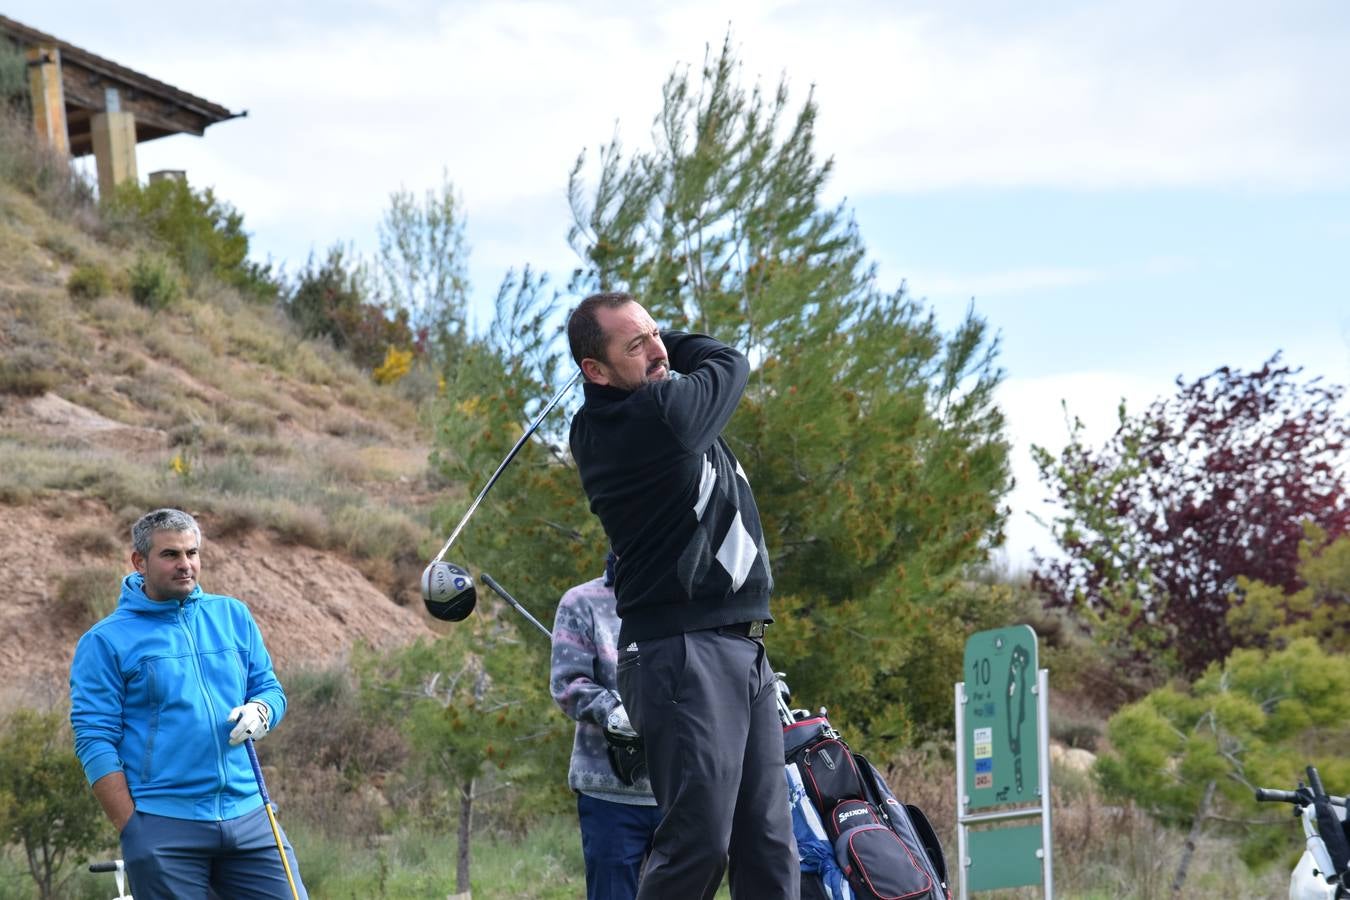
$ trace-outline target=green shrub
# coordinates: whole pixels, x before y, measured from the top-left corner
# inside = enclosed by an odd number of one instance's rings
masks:
[[[143,187],[135,183],[124,184],[104,203],[107,214],[141,228],[162,244],[193,283],[210,275],[258,299],[273,299],[278,287],[271,277],[270,266],[250,262],[248,234],[243,230],[243,216],[229,204],[216,198],[210,188],[195,192],[186,182],[175,179],[162,179]]]
[[[95,299],[107,293],[110,286],[110,281],[107,271],[99,264],[82,264],[74,269],[67,282],[67,290],[71,297],[78,299]]]
[[[61,263],[72,264],[76,262],[79,256],[79,252],[75,245],[62,235],[55,233],[46,233],[38,241],[39,245],[51,252]]]
[[[93,793],[88,789],[80,763],[71,750],[71,736],[63,712],[19,708],[0,720],[0,819],[0,845],[17,847],[29,863],[28,869],[40,897],[71,897],[64,884],[75,872],[75,864],[116,841]]]
[[[154,310],[164,309],[177,301],[182,294],[182,285],[170,262],[162,257],[141,255],[129,271],[131,295],[134,301],[141,306]]]
[[[321,264],[311,257],[288,294],[286,309],[305,337],[326,337],[338,348],[347,352],[359,366],[369,371],[381,365],[389,348],[411,348],[414,343],[407,310],[391,311],[381,304],[371,301],[367,274],[361,265],[348,260],[347,253],[341,245],[335,245]]]
[[[38,396],[47,392],[57,385],[61,380],[57,372],[20,359],[0,359],[0,394],[9,394],[23,397]]]
[[[26,111],[29,93],[29,80],[27,60],[17,47],[8,41],[4,41],[0,46],[0,107],[7,108],[18,107]]]
[[[278,423],[276,411],[253,403],[245,402],[236,402],[225,405],[219,412],[222,420],[249,434],[275,435]]]

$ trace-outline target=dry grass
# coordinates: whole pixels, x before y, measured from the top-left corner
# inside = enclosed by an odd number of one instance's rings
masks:
[[[81,528],[67,537],[66,542],[69,547],[80,553],[100,557],[113,557],[123,550],[123,546],[104,529],[100,527]]]
[[[121,567],[106,564],[76,568],[58,582],[56,601],[62,617],[88,627],[111,613],[116,607],[124,572]]]
[[[1161,825],[1135,807],[1110,804],[1101,795],[1090,775],[1055,765],[1052,771],[1052,817],[1056,896],[1100,900],[1154,900],[1173,897],[1171,883],[1179,863],[1185,834]],[[900,800],[921,807],[942,839],[950,873],[955,879],[957,870],[954,765],[932,749],[905,751],[883,768],[888,782]],[[1237,856],[1237,840],[1220,835],[1206,835],[1199,844],[1180,898],[1282,896],[1287,889],[1288,870],[1275,867],[1256,873],[1249,871]],[[1005,889],[980,895],[1001,900],[1029,900],[1042,896],[1040,888]],[[1298,843],[1299,832],[1290,824],[1291,847]]]
[[[403,560],[429,540],[425,514],[399,500],[422,475],[426,456],[407,449],[423,440],[415,406],[396,392],[379,387],[330,346],[301,339],[284,316],[206,278],[170,309],[151,311],[130,301],[125,273],[144,248],[132,234],[118,246],[104,241],[106,225],[83,214],[56,214],[29,190],[0,182],[0,280],[19,287],[0,288],[0,394],[24,399],[51,391],[114,422],[163,432],[163,443],[111,451],[72,432],[65,438],[16,426],[0,435],[0,499],[19,504],[63,491],[101,499],[113,512],[177,502],[218,518],[226,532],[265,527],[284,540],[356,557],[376,583],[394,587],[408,575]],[[73,299],[66,286],[75,270],[115,274],[78,289]],[[174,475],[168,465],[176,454],[189,468]]]
[[[94,209],[92,185],[71,167],[65,155],[54,151],[36,136],[28,120],[17,112],[6,109],[0,111],[0,180],[16,187],[29,195],[57,218],[93,225],[97,220]]]

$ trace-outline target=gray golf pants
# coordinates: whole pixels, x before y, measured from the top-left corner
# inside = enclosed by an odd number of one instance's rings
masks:
[[[782,732],[776,709],[775,680],[761,640],[714,629],[637,642],[638,651],[620,651],[618,674],[619,691],[634,727],[642,736],[653,790],[663,814],[639,889],[638,900],[694,900],[713,897],[729,864],[731,895],[738,900],[799,900],[799,865],[785,786]]]
[[[135,900],[201,900],[216,896],[228,900],[290,900],[292,895],[264,807],[260,807],[236,818],[219,821],[184,820],[135,811],[121,832],[121,847]],[[299,898],[307,897],[292,847],[282,831],[282,838]]]

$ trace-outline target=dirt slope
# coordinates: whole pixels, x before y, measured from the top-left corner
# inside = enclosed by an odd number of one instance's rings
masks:
[[[62,702],[75,642],[94,617],[70,585],[109,584],[105,606],[111,608],[118,573],[130,571],[128,524],[144,510],[188,498],[205,531],[201,584],[207,591],[238,596],[252,608],[280,672],[340,663],[357,641],[388,648],[432,633],[432,622],[416,599],[420,546],[429,540],[425,510],[443,491],[426,477],[428,441],[414,404],[326,345],[305,340],[273,305],[246,301],[217,284],[199,285],[168,309],[149,311],[133,303],[121,281],[143,248],[110,241],[75,217],[54,216],[12,186],[0,182],[0,548],[0,713],[17,704],[41,706]],[[66,283],[78,266],[101,268],[113,285],[97,299],[71,295]],[[194,481],[167,474],[180,457],[206,475]]]
[[[358,639],[376,647],[390,647],[430,632],[421,609],[398,606],[368,582],[356,568],[336,556],[304,547],[279,545],[258,532],[204,543],[201,581],[205,590],[234,595],[245,601],[253,611],[280,673],[302,666],[325,666],[341,661]],[[64,692],[74,646],[86,625],[74,611],[63,608],[56,595],[61,574],[83,566],[105,564],[129,571],[128,551],[91,553],[71,549],[72,537],[95,529],[105,531],[121,544],[130,542],[113,515],[96,503],[71,497],[26,507],[0,506],[0,544],[8,550],[0,566],[0,579],[7,591],[0,608],[0,673],[4,673],[3,695],[19,701],[25,694],[50,701]]]

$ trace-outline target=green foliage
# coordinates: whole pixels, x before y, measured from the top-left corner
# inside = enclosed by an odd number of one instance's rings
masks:
[[[243,227],[243,216],[229,204],[216,198],[212,189],[194,190],[182,179],[164,178],[144,186],[130,182],[120,186],[104,204],[109,217],[126,219],[145,230],[160,243],[195,285],[209,275],[257,299],[270,299],[276,296],[277,286],[270,276],[270,266],[248,261],[249,239]]]
[[[394,716],[371,716],[357,690],[352,673],[345,666],[320,670],[301,670],[286,675],[285,686],[288,698],[288,708],[285,725],[267,740],[268,755],[302,762],[307,769],[329,769],[337,776],[338,784],[333,790],[353,791],[362,785],[387,777],[405,763],[408,757],[408,745]],[[336,830],[341,828],[341,822],[328,823]]]
[[[305,884],[312,898],[431,898],[454,894],[455,856],[447,852],[444,837],[431,829],[396,828],[376,842],[365,839],[336,839],[306,823],[297,823],[290,806],[283,812],[289,837],[300,851]],[[474,871],[471,892],[475,900],[574,900],[585,895],[584,867],[574,810],[559,814],[535,815],[527,834],[511,835],[477,829],[473,838]]]
[[[405,349],[412,347],[414,341],[406,308],[391,309],[371,300],[370,280],[368,274],[360,264],[349,260],[347,251],[340,245],[333,245],[322,263],[309,259],[290,292],[286,303],[287,311],[306,337],[322,337],[331,340],[334,346],[348,353],[360,368],[372,371],[382,364],[390,348]]]
[[[381,288],[393,308],[405,311],[421,345],[444,361],[451,361],[466,339],[466,300],[469,287],[467,272],[468,249],[465,241],[462,205],[447,174],[438,190],[426,190],[420,204],[411,192],[402,189],[390,195],[389,205],[379,226],[379,277]]]
[[[76,245],[65,235],[59,232],[48,232],[39,238],[38,245],[49,252],[60,262],[70,264],[76,263],[80,256],[80,252]]]
[[[21,353],[4,359],[0,359],[0,394],[8,394],[23,397],[39,396],[55,387],[62,379],[59,373],[45,367],[38,355]]]
[[[1299,549],[1300,564],[1297,570],[1306,587],[1290,594],[1279,587],[1243,577],[1238,577],[1238,592],[1233,598],[1234,604],[1227,614],[1230,627],[1239,638],[1254,646],[1283,646],[1300,637],[1313,637],[1328,653],[1350,653],[1350,535],[1343,535],[1332,542],[1322,529],[1308,523],[1305,538]]]
[[[1350,735],[1350,656],[1326,654],[1314,640],[1305,637],[1270,655],[1254,650],[1237,650],[1221,665],[1216,663],[1189,689],[1166,686],[1118,712],[1109,722],[1108,735],[1114,751],[1099,758],[1096,771],[1102,785],[1112,796],[1130,798],[1168,825],[1254,820],[1258,814],[1252,796],[1254,786],[1293,787],[1306,764],[1316,765],[1329,786],[1350,784],[1350,760],[1342,751]],[[1283,815],[1276,826],[1250,828],[1244,836],[1248,862],[1258,862],[1261,848],[1288,838],[1289,821]],[[1202,803],[1211,783],[1216,787],[1210,805]]]
[[[43,899],[59,896],[66,862],[109,844],[110,827],[86,782],[82,769],[73,753],[62,715],[21,709],[8,716],[0,733],[0,845],[11,843],[21,846],[29,869]]]
[[[742,87],[729,36],[718,54],[708,56],[699,82],[677,70],[666,83],[652,151],[624,155],[617,139],[601,150],[594,191],[589,193],[584,154],[573,170],[569,191],[575,222],[570,241],[586,263],[572,287],[577,294],[599,289],[630,289],[664,326],[706,332],[745,350],[756,367],[744,400],[726,435],[756,490],[775,576],[774,664],[787,670],[800,697],[829,699],[841,723],[876,739],[950,727],[949,686],[927,678],[924,696],[916,696],[911,677],[932,667],[931,646],[943,636],[966,633],[950,599],[962,573],[999,541],[1009,477],[1002,416],[992,401],[1001,373],[994,363],[998,343],[974,314],[944,335],[930,312],[903,290],[881,291],[855,224],[844,209],[821,205],[832,163],[818,161],[813,143],[817,107],[811,97],[794,113],[784,82],[771,94]]]
[[[25,55],[14,44],[4,37],[0,42],[0,113],[12,111],[20,114],[28,112],[29,92],[29,69]]]
[[[105,268],[97,263],[90,263],[78,266],[73,270],[67,282],[67,290],[71,297],[80,300],[90,300],[95,299],[107,293],[110,287],[110,278]]]
[[[1094,466],[1068,461],[1085,459],[1084,424],[1075,416],[1070,422],[1069,444],[1058,461],[1043,448],[1035,445],[1031,450],[1043,478],[1061,485],[1060,494],[1067,508],[1052,526],[1061,545],[1074,548],[1099,577],[1093,596],[1082,590],[1076,592],[1074,609],[1097,644],[1123,664],[1135,656],[1146,655],[1149,665],[1170,672],[1178,665],[1161,623],[1149,613],[1151,600],[1142,594],[1142,587],[1155,584],[1144,539],[1129,520],[1117,514],[1116,497],[1147,469],[1141,450],[1144,440],[1142,424],[1128,417],[1123,401],[1117,408],[1118,428],[1109,459]]]
[[[491,617],[481,601],[477,614],[436,640],[422,640],[381,657],[367,656],[357,661],[364,707],[399,723],[411,749],[410,764],[425,781],[425,821],[459,821],[458,891],[469,888],[469,823],[481,780],[508,782],[528,793],[531,782],[555,784],[566,765],[538,751],[551,736],[556,746],[565,729],[558,726],[546,689],[547,674],[521,644],[515,628]]]
[[[139,305],[155,311],[163,310],[176,302],[183,295],[182,283],[171,261],[161,256],[144,254],[139,256],[129,271],[129,289],[133,300]]]

